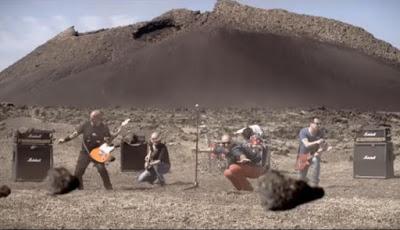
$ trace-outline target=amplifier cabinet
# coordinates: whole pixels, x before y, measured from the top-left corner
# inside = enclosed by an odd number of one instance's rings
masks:
[[[356,142],[354,146],[353,167],[353,178],[389,178],[394,176],[393,159],[393,146],[392,142],[361,143]]]
[[[391,140],[391,133],[390,128],[384,127],[371,127],[369,128],[364,128],[356,132],[356,142],[390,142]]]
[[[147,145],[145,142],[141,143],[138,143],[130,144],[123,141],[121,143],[121,155],[120,160],[121,158],[121,164],[120,164],[122,173],[123,172],[134,171],[139,171],[144,170],[145,158],[147,154]]]
[[[15,143],[13,150],[12,171],[13,181],[43,181],[47,176],[48,170],[53,167],[53,146],[49,144],[29,144],[27,143],[23,144],[19,143]]]
[[[25,128],[21,127],[21,128],[15,131],[14,134],[14,142],[17,143],[22,142],[20,141],[26,142],[30,142],[34,143],[42,141],[43,142],[52,143],[53,136],[54,130],[48,130],[32,128]],[[32,142],[35,141],[37,142]]]

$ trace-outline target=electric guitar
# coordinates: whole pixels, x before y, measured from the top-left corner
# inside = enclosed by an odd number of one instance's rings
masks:
[[[149,170],[151,167],[159,163],[161,161],[159,160],[153,160],[152,157],[152,153],[157,151],[159,151],[155,148],[155,146],[153,151],[152,152],[149,144],[148,147],[148,153],[145,158],[145,169]]]
[[[151,153],[150,144],[148,144],[147,153],[147,155],[145,157],[145,168],[147,171],[150,167],[151,157]]]
[[[152,157],[151,156],[152,152],[150,146],[150,144],[148,144],[148,149],[147,154],[145,158],[145,169],[148,170],[151,168]]]
[[[295,167],[298,170],[303,170],[307,167],[309,167],[311,163],[314,156],[317,155],[320,157],[323,152],[330,152],[333,148],[333,146],[328,145],[325,141],[320,147],[317,152],[313,155],[309,153],[303,154],[298,154]]]
[[[103,143],[102,145],[96,148],[94,148],[91,152],[90,150],[89,156],[95,161],[99,163],[105,163],[110,161],[112,152],[115,148],[115,146],[110,145],[106,143]],[[129,123],[130,119],[125,119],[118,128],[116,133],[113,136],[108,142],[111,142],[114,138],[118,136],[118,135],[121,131],[122,127],[126,126]]]

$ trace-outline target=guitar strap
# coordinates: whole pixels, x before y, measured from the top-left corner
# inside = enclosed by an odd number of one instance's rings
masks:
[[[88,154],[90,154],[90,152],[87,147],[85,143],[85,141],[82,142],[85,149]]]
[[[93,165],[94,168],[96,164],[96,162],[91,159],[90,154],[90,153],[86,145],[84,139],[82,143],[87,153],[89,158],[90,158],[94,164]]]
[[[102,164],[98,162],[97,162],[91,158],[90,153],[84,141],[83,140],[83,145],[85,149],[88,154],[88,156],[91,160],[93,163],[93,167],[95,167],[97,163],[98,164]]]
[[[84,147],[84,148],[89,156],[90,158],[90,152],[87,146],[86,145],[84,140],[83,139],[82,143]],[[122,128],[122,123],[121,126],[117,129],[120,129]],[[117,136],[120,131],[121,130],[119,130],[119,132],[117,132]],[[112,138],[113,140],[116,136],[113,138]],[[97,163],[96,161],[95,163]]]

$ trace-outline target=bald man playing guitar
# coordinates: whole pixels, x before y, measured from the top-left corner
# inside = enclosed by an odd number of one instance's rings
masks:
[[[121,125],[115,133],[111,134],[108,126],[103,123],[103,113],[99,110],[95,110],[90,113],[90,119],[77,127],[75,131],[66,137],[59,139],[58,143],[62,144],[71,140],[75,138],[81,134],[83,135],[82,147],[78,158],[77,163],[75,170],[75,176],[79,179],[80,183],[79,189],[83,189],[83,182],[82,178],[85,171],[90,162],[93,162],[103,181],[105,189],[109,190],[113,189],[108,172],[106,168],[104,163],[96,161],[90,157],[91,151],[95,149],[100,147],[103,143],[111,144],[112,140],[120,133],[122,127]]]

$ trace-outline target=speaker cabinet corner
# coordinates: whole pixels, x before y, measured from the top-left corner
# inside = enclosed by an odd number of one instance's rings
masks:
[[[390,142],[378,142],[374,143],[370,142],[362,143],[357,143],[357,141],[354,145],[353,166],[353,178],[379,178],[384,179],[393,177],[394,172],[393,163],[393,144]]]

